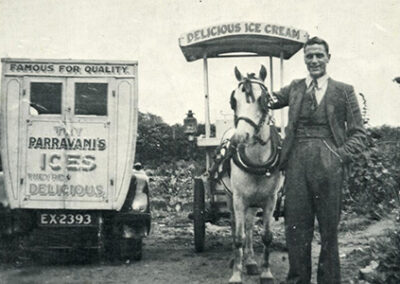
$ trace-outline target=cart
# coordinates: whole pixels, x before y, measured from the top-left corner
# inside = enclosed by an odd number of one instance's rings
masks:
[[[233,117],[215,121],[216,131],[215,137],[210,137],[210,119],[208,73],[208,58],[248,57],[265,57],[269,58],[270,80],[269,90],[274,91],[273,57],[280,59],[280,88],[283,84],[284,60],[288,60],[301,49],[308,38],[308,33],[302,30],[291,27],[267,23],[251,22],[235,22],[206,27],[183,34],[179,39],[179,45],[187,61],[191,62],[202,59],[204,71],[205,137],[197,137],[197,147],[206,147],[206,165],[207,173],[211,163],[211,154],[216,147],[220,145],[222,136],[229,128],[233,128]],[[228,195],[223,184],[211,178],[206,174],[194,178],[194,196],[192,217],[194,222],[194,243],[196,252],[202,252],[205,247],[205,225],[207,221],[213,222],[230,215],[227,205]],[[282,129],[285,124],[285,112],[280,110],[280,125]]]
[[[142,239],[149,233],[151,219],[149,207],[148,180],[144,172],[133,169],[136,139],[138,110],[137,61],[121,61],[20,59],[4,58],[2,62],[1,107],[1,152],[3,171],[0,177],[5,182],[0,187],[0,237],[11,239],[21,239],[28,250],[42,255],[47,251],[97,253],[101,258],[110,256],[117,251],[119,257],[140,259],[142,255]]]

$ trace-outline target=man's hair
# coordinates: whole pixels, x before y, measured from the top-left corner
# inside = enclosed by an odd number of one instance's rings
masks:
[[[307,41],[304,45],[304,52],[306,47],[311,45],[318,44],[323,45],[328,55],[329,53],[329,47],[328,43],[324,40],[316,36],[307,40]]]

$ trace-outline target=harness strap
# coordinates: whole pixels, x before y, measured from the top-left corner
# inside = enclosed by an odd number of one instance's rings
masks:
[[[240,82],[239,82],[238,86],[243,85],[245,81],[249,81],[249,82],[258,84],[266,95],[268,102],[273,102],[274,100],[270,95],[268,92],[268,90],[264,84],[264,82],[260,80],[255,79],[251,79],[247,78],[246,79]]]
[[[244,84],[245,81],[258,84],[265,88],[264,82],[260,80],[256,79],[245,78],[245,80],[240,81],[238,85],[240,86],[240,85]]]
[[[242,120],[243,120],[249,124],[254,128],[256,129],[259,128],[257,124],[253,121],[250,119],[246,117],[244,117],[240,116],[242,117],[238,117],[235,119],[235,123],[236,127],[237,125],[241,119]]]
[[[276,127],[271,126],[271,148],[272,152],[269,158],[265,164],[261,165],[257,165],[253,163],[246,157],[245,150],[246,145],[241,144],[236,147],[235,152],[232,157],[234,162],[238,167],[247,172],[257,175],[265,175],[269,176],[278,169],[279,160],[280,156],[281,144],[279,133],[277,131]]]
[[[261,128],[264,124],[268,114],[268,110],[262,103],[261,107],[262,113],[262,115],[257,125],[253,120],[249,118],[241,116],[239,118],[235,113],[234,122],[236,128],[240,120],[242,120],[246,122],[252,126],[255,130],[255,134],[256,141],[265,146],[266,142],[262,140],[259,134],[259,132]],[[249,82],[258,84],[261,86],[262,92],[261,98],[266,97],[266,103],[264,103],[264,104],[268,104],[268,103],[271,99],[268,93],[267,89],[262,81],[255,79],[250,79],[246,78],[246,79],[240,82],[239,86],[244,84],[245,82]],[[268,123],[270,123],[271,119],[271,117],[269,121]]]
[[[262,116],[260,119],[259,123],[257,124],[253,121],[250,119],[246,117],[236,117],[235,115],[235,128],[241,119],[242,120],[243,120],[252,126],[255,130],[254,137],[256,141],[262,145],[266,145],[268,143],[268,139],[267,141],[263,141],[260,134],[260,130],[261,128],[264,124],[267,116],[267,112],[263,112]],[[270,119],[268,123],[272,122],[271,121],[271,119]]]
[[[261,145],[265,145],[271,140],[271,154],[266,163],[262,165],[257,165],[251,162],[247,157],[245,153],[246,144],[240,144],[237,146],[231,145],[233,149],[232,159],[236,166],[247,172],[257,175],[264,175],[269,176],[278,169],[281,147],[281,140],[278,131],[274,125],[270,125],[270,136],[267,141],[263,141],[260,134],[260,130],[264,124],[268,114],[268,109],[266,106],[272,99],[269,95],[267,89],[262,81],[252,78],[246,78],[238,84],[241,86],[248,82],[252,83],[259,84],[262,90],[262,96],[266,96],[266,100],[261,107],[262,111],[262,115],[258,124],[249,118],[240,116],[240,117],[235,116],[235,128],[241,119],[253,127],[255,131],[254,136],[255,140]],[[250,88],[251,96],[255,100]],[[268,123],[269,125],[271,121],[271,117]]]

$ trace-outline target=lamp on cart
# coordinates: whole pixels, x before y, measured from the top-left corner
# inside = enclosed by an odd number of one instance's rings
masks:
[[[192,160],[195,147],[197,130],[198,125],[197,124],[197,120],[194,116],[194,113],[190,110],[189,110],[184,119],[184,132],[187,137],[188,140],[190,145],[189,146],[189,155]]]
[[[195,135],[197,132],[197,120],[194,116],[194,112],[193,114],[192,110],[189,110],[184,119],[184,132],[187,136],[189,142],[191,142],[195,141]]]

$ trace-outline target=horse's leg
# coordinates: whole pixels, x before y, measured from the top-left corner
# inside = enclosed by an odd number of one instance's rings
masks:
[[[274,284],[274,279],[269,266],[269,247],[272,242],[273,237],[270,228],[270,223],[272,216],[275,203],[275,198],[270,198],[266,203],[264,207],[263,218],[263,229],[262,240],[264,245],[263,260],[261,268],[260,283],[263,284]]]
[[[235,217],[233,207],[233,199],[231,195],[227,202],[229,210],[230,210],[231,229],[232,237],[232,248],[233,254],[231,260],[230,258],[229,266],[232,270],[234,264],[234,260],[235,242],[235,232],[236,228],[235,223]]]
[[[234,234],[234,255],[233,272],[231,277],[228,283],[233,283],[238,284],[242,283],[242,272],[243,252],[243,248],[245,236],[245,207],[241,199],[233,197],[233,208],[235,220],[234,225],[235,229]]]
[[[253,238],[254,216],[255,216],[257,209],[255,208],[249,208],[247,211],[246,215],[245,230],[246,230],[245,237],[244,256],[244,260],[246,271],[248,275],[258,275],[259,273],[257,263],[255,260],[253,246]]]

